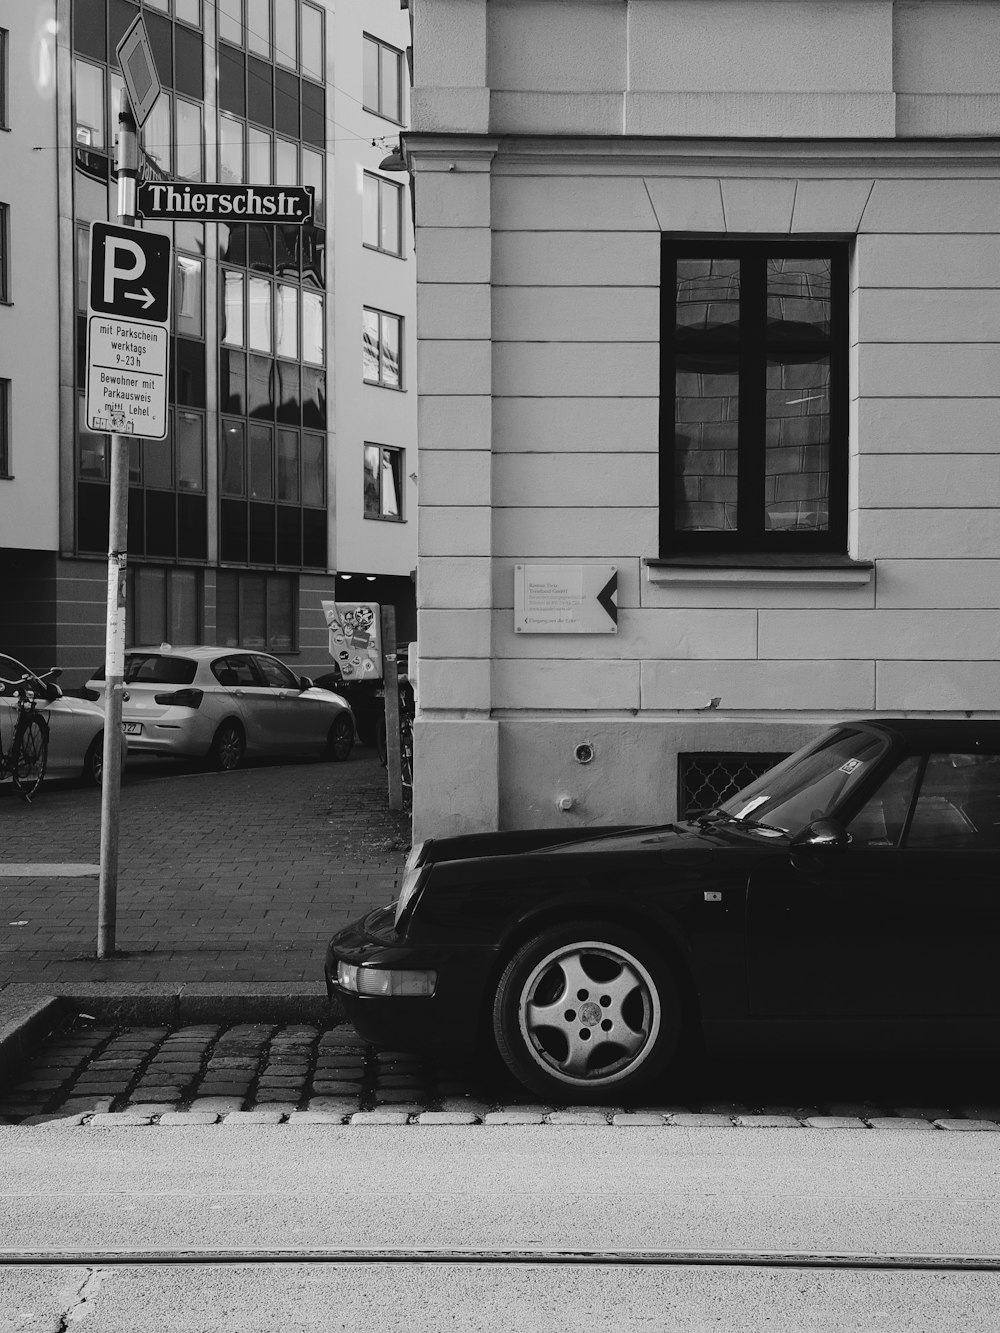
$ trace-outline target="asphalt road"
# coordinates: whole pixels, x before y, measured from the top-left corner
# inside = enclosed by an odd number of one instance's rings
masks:
[[[935,1330],[993,1329],[1000,1289],[997,1272],[812,1268],[816,1256],[872,1252],[905,1256],[1000,1256],[1000,1163],[995,1136],[838,1132],[676,1130],[669,1134],[584,1128],[369,1129],[302,1126],[153,1130],[0,1129],[0,1330],[148,1330],[380,1329],[582,1329],[594,1324],[614,1329]],[[759,1252],[750,1266],[645,1264],[503,1263],[497,1252],[512,1249],[558,1258],[557,1251]],[[157,1250],[165,1260],[193,1250],[235,1251],[240,1263],[122,1267],[126,1250]],[[338,1248],[421,1251],[408,1264],[302,1262],[302,1250],[336,1259]],[[486,1251],[477,1264],[419,1262],[455,1249]],[[49,1252],[50,1267],[16,1267],[14,1250]],[[254,1263],[267,1250],[298,1251],[295,1263]],[[772,1267],[767,1257],[793,1250],[801,1260],[791,1267]],[[69,1249],[86,1261],[78,1266],[59,1265]]]

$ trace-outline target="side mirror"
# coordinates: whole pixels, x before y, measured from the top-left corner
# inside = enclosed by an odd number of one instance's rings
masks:
[[[299,686],[301,691],[307,690],[313,687],[313,680],[307,676],[301,676],[299,679]]]
[[[853,839],[843,826],[836,820],[824,818],[812,821],[791,840],[790,848],[793,855],[805,852],[827,854],[845,851]]]

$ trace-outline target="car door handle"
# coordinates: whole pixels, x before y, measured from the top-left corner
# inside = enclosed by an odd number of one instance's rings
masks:
[[[245,691],[241,688],[236,688],[234,691],[235,696],[239,698],[245,697],[244,696]]]

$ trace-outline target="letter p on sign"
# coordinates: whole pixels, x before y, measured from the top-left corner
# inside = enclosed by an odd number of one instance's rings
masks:
[[[169,301],[172,258],[172,248],[169,239],[156,234],[96,221],[91,227],[90,309],[94,313],[165,324],[169,317]]]

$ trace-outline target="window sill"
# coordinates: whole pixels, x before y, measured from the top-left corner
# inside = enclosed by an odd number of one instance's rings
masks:
[[[799,555],[734,554],[715,556],[699,556],[687,555],[645,559],[647,582],[661,586],[729,586],[858,587],[867,585],[873,577],[873,562],[854,560],[846,556],[817,554]]]
[[[387,515],[365,513],[363,516],[365,521],[369,521],[399,524],[404,524],[408,521],[403,517],[398,517]]]
[[[399,393],[407,393],[406,387],[398,386],[367,379],[362,381],[366,386],[379,388],[390,392]]]

